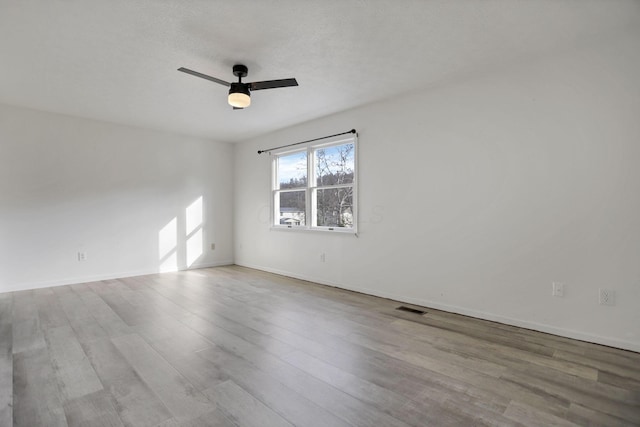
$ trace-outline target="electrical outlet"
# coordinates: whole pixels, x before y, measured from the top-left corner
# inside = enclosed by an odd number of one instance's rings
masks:
[[[215,250],[215,243],[212,243],[211,246],[211,250]]]
[[[564,295],[564,283],[558,282],[553,282],[552,285],[552,295],[558,297],[563,297]]]
[[[78,252],[77,255],[77,260],[80,262],[84,261],[88,258],[86,258],[86,253],[84,252]]]
[[[603,289],[599,289],[599,304],[601,305],[614,306],[615,304],[615,291],[613,290]]]
[[[326,260],[326,258],[325,253],[321,253],[320,257],[320,261],[323,262],[327,261]]]

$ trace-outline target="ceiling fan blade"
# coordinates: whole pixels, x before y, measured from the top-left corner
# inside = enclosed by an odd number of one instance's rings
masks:
[[[201,73],[182,67],[177,70],[197,77],[198,77],[209,80],[222,85],[229,87],[230,85],[231,84],[223,80],[210,76]]]
[[[256,82],[248,83],[251,91],[258,90],[276,88],[295,86],[298,86],[297,80],[294,78],[288,78],[290,79],[285,79],[265,81]]]

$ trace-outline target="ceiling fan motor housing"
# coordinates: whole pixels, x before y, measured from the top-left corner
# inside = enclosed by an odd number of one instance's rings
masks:
[[[248,96],[250,96],[249,84],[237,82],[231,82],[230,85],[229,94],[236,93],[242,93]]]
[[[233,74],[237,77],[242,78],[247,76],[248,72],[248,68],[244,65],[240,64],[237,64],[233,66]]]

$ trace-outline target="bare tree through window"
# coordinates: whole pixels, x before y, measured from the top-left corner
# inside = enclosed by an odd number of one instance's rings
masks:
[[[355,138],[348,142],[344,141],[322,146],[312,146],[295,152],[278,155],[274,160],[274,184],[273,191],[274,211],[274,225],[286,226],[290,228],[297,227],[332,229],[355,229],[355,208],[354,204],[355,178]]]
[[[317,187],[317,225],[328,227],[353,227],[353,192],[354,170],[354,144],[345,144],[337,146],[315,150],[316,183]]]

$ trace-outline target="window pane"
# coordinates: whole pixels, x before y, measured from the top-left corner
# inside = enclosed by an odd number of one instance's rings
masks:
[[[317,226],[328,227],[340,227],[353,228],[353,190],[350,186],[346,188],[322,189],[317,189]]]
[[[305,197],[306,191],[300,191],[280,192],[276,195],[279,199],[279,224],[284,225],[290,225],[294,226],[305,225],[306,209]]]
[[[278,157],[278,173],[277,180],[280,189],[297,188],[307,186],[307,153],[306,151]]]
[[[314,151],[315,156],[316,178],[317,186],[322,186],[353,183],[355,166],[354,157],[354,143],[318,149]]]

